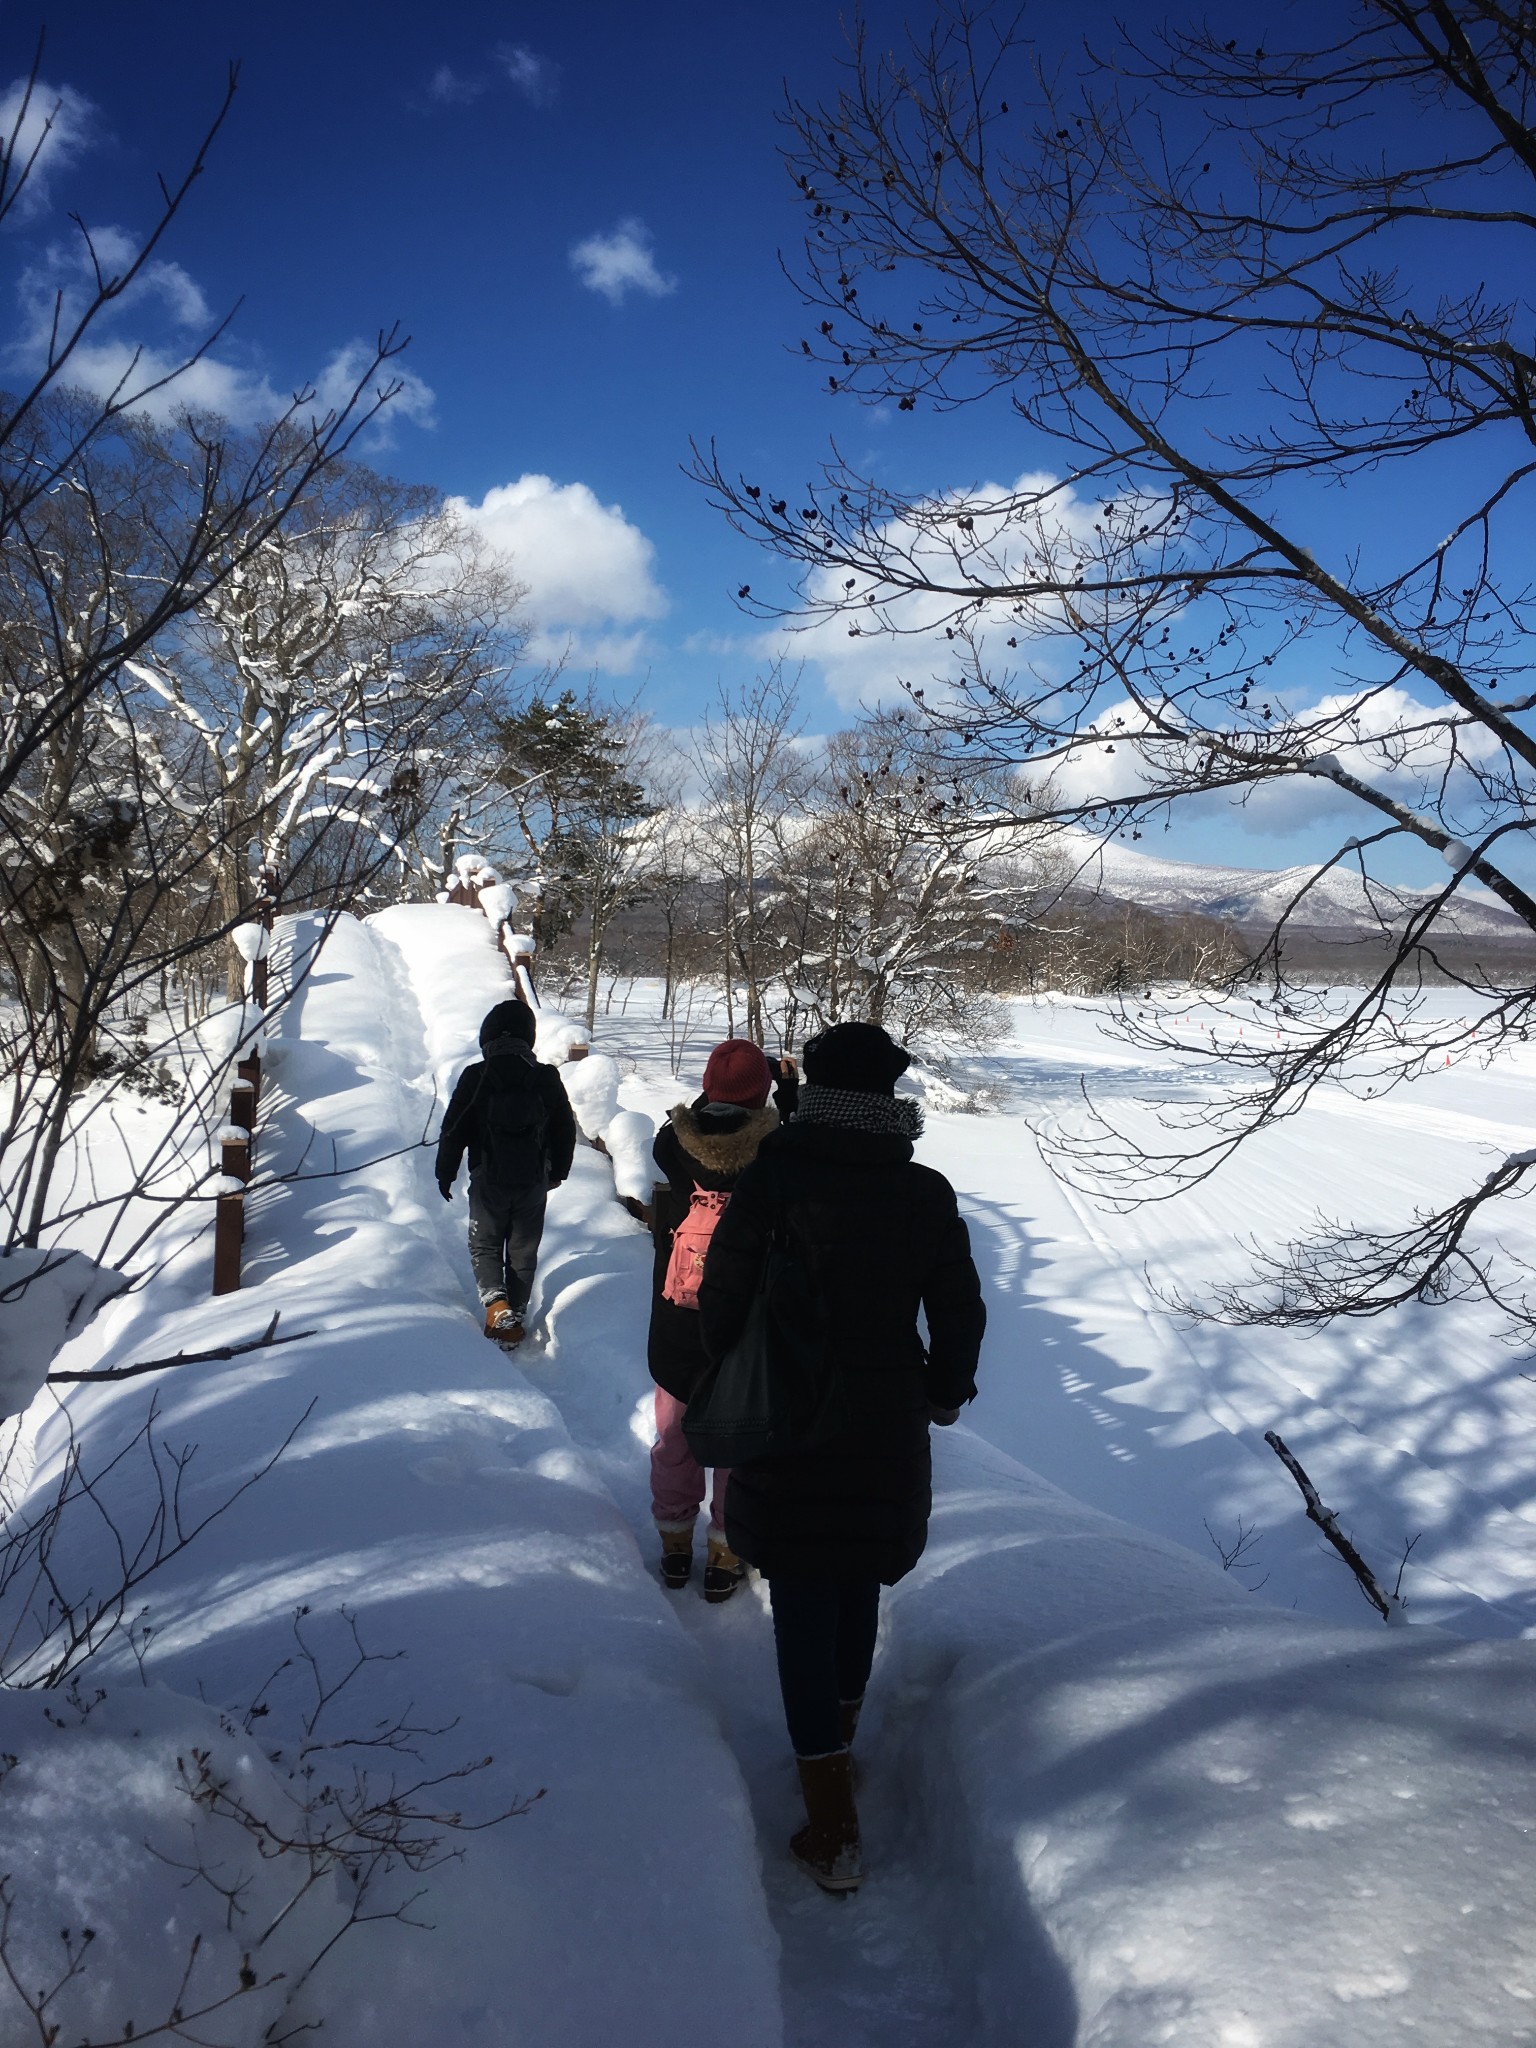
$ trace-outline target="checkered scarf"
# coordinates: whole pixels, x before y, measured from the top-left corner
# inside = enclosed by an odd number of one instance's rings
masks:
[[[923,1132],[923,1105],[910,1097],[894,1097],[826,1086],[808,1082],[801,1089],[793,1122],[815,1123],[885,1135],[895,1135],[914,1140]]]

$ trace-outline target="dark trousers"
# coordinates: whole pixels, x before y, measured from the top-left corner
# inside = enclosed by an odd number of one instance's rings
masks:
[[[503,1297],[513,1309],[524,1309],[531,1297],[548,1193],[542,1184],[511,1192],[484,1186],[470,1179],[468,1245],[476,1285],[483,1305]]]
[[[880,1587],[878,1580],[822,1580],[775,1576],[769,1580],[779,1677],[791,1744],[797,1756],[820,1756],[843,1748],[838,1703],[861,1698],[867,1685],[876,1641]]]

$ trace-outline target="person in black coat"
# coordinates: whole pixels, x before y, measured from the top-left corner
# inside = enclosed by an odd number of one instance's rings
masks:
[[[569,1177],[577,1128],[559,1071],[535,1058],[536,1019],[529,1005],[515,998],[494,1006],[481,1023],[479,1038],[484,1059],[466,1067],[455,1086],[438,1141],[435,1172],[441,1194],[448,1201],[466,1150],[470,1166],[468,1251],[485,1314],[485,1335],[506,1345],[520,1342],[533,1285],[548,1192]]]
[[[676,1280],[670,1280],[677,1227],[692,1216],[689,1235],[709,1228],[764,1139],[793,1107],[798,1083],[792,1061],[780,1060],[777,1073],[753,1041],[732,1039],[715,1046],[705,1066],[702,1093],[691,1103],[674,1106],[656,1137],[652,1154],[665,1180],[653,1197],[654,1265],[647,1363],[656,1386],[655,1413],[657,1436],[651,1455],[652,1512],[661,1538],[661,1576],[668,1589],[681,1590],[691,1577],[693,1529],[707,1482],[682,1433],[682,1414],[707,1369],[696,1306],[680,1298]],[[731,1597],[744,1578],[744,1568],[726,1544],[723,1512],[728,1470],[714,1471],[704,1589],[706,1599],[716,1603]],[[771,1085],[777,1104],[767,1103]],[[700,1190],[707,1200],[693,1203]]]
[[[755,1163],[743,1173],[710,1243],[699,1293],[702,1340],[709,1358],[720,1359],[742,1332],[775,1227],[809,1272],[819,1295],[850,1418],[841,1434],[814,1450],[765,1457],[733,1469],[724,1506],[728,1542],[769,1582],[782,1693],[810,1821],[791,1843],[795,1856],[826,1889],[851,1890],[863,1877],[849,1751],[873,1657],[880,1590],[912,1570],[925,1546],[931,1502],[930,1423],[948,1424],[972,1397],[986,1313],[964,1223],[948,1180],[912,1159],[922,1110],[893,1091],[910,1057],[877,1026],[836,1025],[803,1048],[805,1084],[794,1120],[763,1143]]]

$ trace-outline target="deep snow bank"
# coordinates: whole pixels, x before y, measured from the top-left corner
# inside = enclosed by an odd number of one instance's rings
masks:
[[[1189,1552],[1074,1502],[962,1428],[935,1437],[936,1503],[929,1548],[916,1571],[889,1594],[876,1682],[934,1836],[935,1860],[973,1927],[982,2011],[990,2038],[1005,2041],[1025,2010],[1037,2048],[1398,2048],[1407,2039],[1453,2048],[1536,2041],[1536,1778],[1536,1643],[1465,1643],[1431,1628],[1344,1628],[1268,1607]]]
[[[133,1736],[139,1677],[124,1641],[92,1661],[87,1690],[108,1686],[108,1707],[65,1730],[39,1721],[35,1701],[8,1701],[0,1744],[22,1755],[10,1785],[59,1831],[45,1883],[36,1829],[11,1833],[17,1896],[11,1948],[29,1977],[56,1961],[60,1926],[96,1925],[97,1952],[56,2013],[68,2039],[100,2017],[164,2018],[191,1932],[223,1926],[224,1899],[147,1856],[142,1843],[192,1819],[175,1784],[176,1762],[208,1719],[191,1694],[233,1711],[231,1743],[267,1680],[259,1743],[290,1768],[316,1688],[292,1635],[297,1608],[329,1684],[351,1657],[343,1606],[375,1654],[323,1716],[308,1768],[347,1782],[355,1766],[402,1783],[491,1755],[493,1764],[427,1801],[476,1821],[543,1790],[526,1815],[456,1840],[463,1856],[394,1887],[429,1933],[386,1922],[350,1932],[287,2011],[290,2021],[323,2019],[327,2041],[362,2045],[660,2043],[725,2034],[745,2048],[774,2048],[780,2037],[775,1958],[743,1791],[693,1655],[618,1513],[547,1398],[479,1335],[462,1244],[464,1207],[443,1208],[419,1137],[439,1112],[450,1067],[474,1054],[473,1024],[507,984],[483,918],[436,910],[464,933],[451,965],[468,1035],[453,1043],[439,1010],[427,1043],[398,952],[351,919],[337,926],[275,1036],[261,1171],[294,1174],[253,1199],[242,1294],[208,1302],[204,1259],[105,1313],[69,1351],[68,1364],[112,1363],[254,1335],[276,1309],[305,1342],[159,1378],[160,1437],[197,1446],[187,1498],[202,1509],[227,1496],[314,1405],[285,1458],[146,1587],[157,1714]],[[152,1390],[143,1381],[72,1391],[67,1406],[86,1461],[101,1465],[139,1429]],[[284,1965],[324,1945],[344,1904],[332,1875],[283,1921]],[[607,1166],[585,1151],[558,1202],[568,1228],[615,1209]],[[55,1560],[78,1581],[108,1565],[107,1546],[77,1517]],[[121,1524],[138,1528],[152,1505],[142,1461],[127,1461],[109,1492]],[[259,2041],[272,2005],[249,1996],[220,2014],[216,2040]],[[114,1774],[130,1740],[141,1797],[101,1803],[71,1790]],[[60,1420],[42,1424],[31,1498],[39,1501],[68,1448]],[[235,1943],[255,1941],[270,1907],[270,1868],[251,1908],[237,1907]],[[420,1758],[367,1748],[380,1726],[404,1718]],[[708,1931],[679,1967],[678,1932],[704,1899]],[[241,1873],[244,1838],[216,1843],[223,1876]],[[10,1988],[0,1989],[0,2039],[21,2031]],[[306,937],[302,921],[280,934],[277,962]],[[106,1887],[70,1876],[93,1869],[116,1873]]]

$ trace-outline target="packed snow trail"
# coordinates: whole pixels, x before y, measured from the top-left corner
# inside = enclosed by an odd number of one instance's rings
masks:
[[[463,1247],[464,1206],[440,1203],[419,1140],[506,981],[485,920],[468,911],[411,907],[338,927],[273,1048],[277,1092],[261,1165],[299,1170],[254,1203],[244,1293],[208,1303],[206,1256],[182,1259],[69,1348],[77,1368],[254,1335],[276,1308],[306,1342],[163,1379],[166,1429],[197,1437],[196,1498],[221,1500],[317,1401],[289,1455],[153,1581],[147,1693],[122,1644],[92,1662],[111,1697],[47,1723],[37,1698],[0,1698],[7,1866],[19,1875],[16,1938],[41,1960],[66,1925],[106,1929],[62,2039],[150,2012],[196,1930],[214,1972],[239,1960],[221,1897],[184,1879],[189,1855],[228,1879],[250,1843],[188,1811],[174,1761],[202,1745],[258,1809],[282,1797],[306,1681],[301,1660],[279,1675],[249,1736],[241,1714],[294,1645],[290,1617],[303,1604],[329,1674],[345,1666],[345,1605],[371,1650],[407,1657],[365,1667],[321,1735],[362,1737],[404,1711],[438,1770],[493,1751],[496,1764],[449,1795],[474,1818],[545,1787],[526,1814],[463,1840],[463,1861],[425,1873],[427,1934],[388,1924],[352,1932],[298,1995],[268,1981],[210,2037],[255,2048],[270,2020],[325,2020],[325,2039],[387,2048],[724,2040],[733,2048],[1343,2048],[1536,2045],[1536,1915],[1530,1847],[1536,1801],[1536,1643],[1459,1641],[1432,1629],[1341,1628],[1254,1600],[1193,1550],[1082,1505],[982,1439],[989,1398],[1004,1430],[1028,1431],[1050,1328],[1072,1335],[1071,1315],[1003,1289],[970,1426],[939,1434],[930,1548],[886,1602],[862,1750],[871,1879],[852,1902],[822,1899],[785,1859],[796,1803],[760,1597],[713,1609],[655,1584],[646,1504],[648,1247],[590,1150],[552,1202],[540,1294],[549,1347],[510,1362],[480,1337]],[[1014,1148],[977,1235],[1020,1272],[1043,1269],[1028,1252],[1019,1126],[938,1116],[924,1154],[975,1177],[973,1134],[995,1131]],[[70,1394],[80,1445],[98,1463],[141,1421],[148,1390],[133,1382]],[[333,1932],[347,1901],[335,1883],[306,1894],[259,1960],[293,1971]],[[1069,1212],[1053,1252],[1076,1260],[1100,1331],[1104,1297]],[[67,1449],[46,1417],[39,1431],[38,1488]],[[257,1862],[251,1909],[268,1916],[281,1870]],[[676,1085],[641,1073],[625,1086],[634,1107]],[[1119,1296],[1149,1346],[1158,1336],[1133,1291]]]
[[[871,1766],[861,1801],[870,1855],[879,1861],[880,1880],[849,1901],[829,1902],[789,1863],[784,1844],[804,1816],[782,1717],[765,1589],[755,1585],[721,1608],[701,1601],[697,1578],[681,1596],[659,1594],[679,1628],[679,1648],[702,1662],[719,1721],[749,1790],[760,1846],[764,1895],[782,1950],[779,1984],[787,2048],[950,2048],[980,2040],[970,1989],[971,1942],[931,1883],[921,1838],[906,1824],[899,1780],[881,1761]],[[651,1283],[651,1239],[613,1199],[610,1171],[594,1154],[578,1146],[576,1186],[551,1197],[534,1301],[534,1324],[546,1341],[517,1354],[518,1371],[548,1395],[630,1524],[650,1570],[657,1541],[649,1510],[648,1467],[653,1389],[643,1360]],[[468,1054],[466,1038],[491,1000],[467,981],[457,932],[434,912],[403,908],[376,914],[369,927],[399,951],[410,1004],[423,1010],[439,1098]],[[676,1930],[675,1967],[687,1971],[694,1943],[720,1939],[709,1902],[704,1898]],[[465,1304],[474,1301],[463,1249],[464,1210],[458,1203],[443,1212],[444,1254],[462,1275]],[[866,1728],[866,1749],[879,1757],[879,1711]]]

